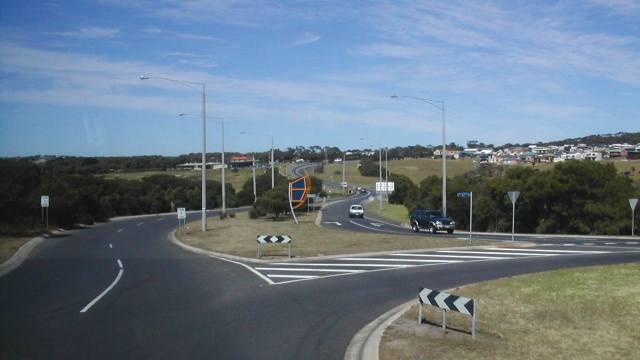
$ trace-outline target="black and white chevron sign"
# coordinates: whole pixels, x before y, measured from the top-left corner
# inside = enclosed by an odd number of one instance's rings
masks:
[[[280,243],[284,244],[292,242],[291,241],[291,237],[286,235],[258,235],[257,238],[257,242],[260,243],[264,244],[271,243]]]
[[[426,288],[420,288],[418,296],[421,305],[433,305],[445,310],[456,311],[470,316],[474,316],[474,300],[469,298],[462,297],[435,290],[431,290]]]

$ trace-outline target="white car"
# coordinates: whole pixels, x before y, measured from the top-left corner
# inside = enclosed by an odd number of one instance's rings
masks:
[[[350,218],[354,217],[358,217],[363,218],[364,214],[364,210],[362,206],[360,205],[351,205],[349,209],[349,216]]]

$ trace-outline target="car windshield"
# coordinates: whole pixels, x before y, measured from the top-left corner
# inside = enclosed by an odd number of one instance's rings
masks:
[[[351,208],[353,210],[362,210],[362,206],[356,205],[352,205]]]

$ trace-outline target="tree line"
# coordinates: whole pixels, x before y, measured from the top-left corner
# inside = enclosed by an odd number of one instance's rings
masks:
[[[521,195],[516,204],[516,231],[526,233],[584,234],[613,235],[629,234],[631,229],[628,198],[640,196],[640,190],[629,177],[618,173],[614,164],[572,160],[557,164],[551,170],[541,171],[527,167],[516,167],[506,168],[485,163],[474,171],[447,179],[447,214],[453,218],[461,229],[469,228],[469,199],[456,197],[457,192],[473,191],[474,201],[474,230],[493,232],[505,232],[510,230],[512,206],[506,191],[520,191]],[[417,208],[438,209],[442,208],[442,178],[437,176],[430,176],[416,185],[406,176],[391,174],[396,190],[390,196],[390,202],[404,205],[410,212]],[[376,177],[379,172],[376,165]]]

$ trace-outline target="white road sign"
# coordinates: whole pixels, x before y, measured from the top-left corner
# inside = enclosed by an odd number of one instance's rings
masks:
[[[49,207],[49,196],[45,195],[41,196],[41,207]]]
[[[376,182],[376,191],[379,192],[385,192],[383,191],[389,192],[393,192],[395,188],[395,183],[393,182]]]
[[[632,210],[635,209],[636,206],[638,202],[638,199],[636,198],[630,198],[629,201],[630,206]]]
[[[177,208],[177,215],[178,219],[186,219],[186,209],[184,208]]]
[[[520,194],[520,192],[518,191],[509,191],[508,193],[509,199],[510,197],[511,202],[515,204]]]

